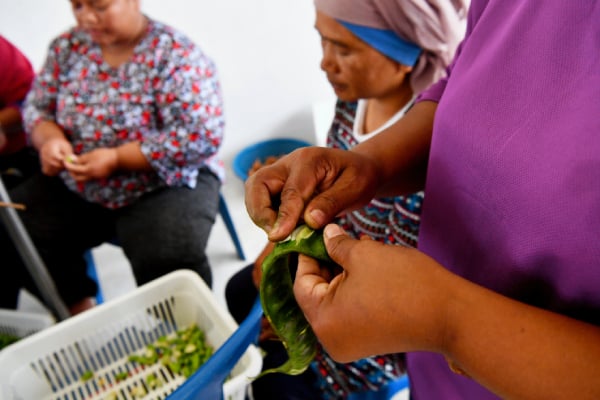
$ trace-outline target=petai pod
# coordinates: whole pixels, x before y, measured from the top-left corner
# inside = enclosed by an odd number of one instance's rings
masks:
[[[298,375],[306,370],[316,355],[318,340],[294,297],[292,276],[290,269],[297,265],[291,265],[292,258],[298,254],[307,255],[327,264],[331,265],[332,261],[326,251],[321,230],[316,231],[306,225],[299,225],[288,238],[277,243],[272,251],[264,260],[262,266],[262,276],[260,286],[260,297],[264,313],[275,333],[283,343],[288,355],[288,360],[280,366],[263,371],[258,377],[268,373],[277,372],[293,375]]]

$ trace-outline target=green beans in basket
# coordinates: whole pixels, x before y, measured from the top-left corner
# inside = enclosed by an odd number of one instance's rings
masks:
[[[288,354],[288,360],[281,366],[263,371],[259,376],[269,373],[278,372],[293,375],[300,374],[306,370],[316,355],[318,341],[313,331],[296,301],[293,292],[293,283],[290,269],[296,266],[291,260],[298,260],[294,256],[301,254],[307,255],[327,264],[334,264],[326,251],[321,230],[316,231],[305,225],[301,225],[295,229],[288,239],[278,242],[271,253],[266,257],[262,265],[262,276],[260,286],[260,297],[264,313],[275,333],[281,340]]]
[[[20,340],[20,337],[15,336],[10,334],[0,332],[0,350],[1,350],[5,347]]]

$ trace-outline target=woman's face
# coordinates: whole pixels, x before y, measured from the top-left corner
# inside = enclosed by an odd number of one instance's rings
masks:
[[[139,22],[141,15],[139,0],[70,0],[73,12],[79,26],[88,32],[91,36],[93,41],[102,46],[118,45],[122,43],[130,43],[139,33]]]
[[[317,10],[315,27],[320,35],[323,54],[320,68],[326,73],[327,78],[339,99],[346,101],[371,98],[382,98],[392,93],[396,93],[404,81],[411,68],[398,63],[379,52],[360,39],[334,19],[318,11]]]

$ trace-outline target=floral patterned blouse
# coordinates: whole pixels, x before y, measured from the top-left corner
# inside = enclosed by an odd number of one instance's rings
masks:
[[[167,186],[180,186],[195,187],[198,171],[205,167],[220,179],[224,180],[224,166],[217,154],[223,139],[224,121],[221,89],[214,63],[190,39],[166,25],[150,19],[146,35],[135,48],[131,59],[118,67],[111,67],[103,59],[101,50],[84,31],[74,27],[51,42],[44,66],[36,78],[24,105],[24,120],[28,133],[40,120],[51,120],[61,126],[73,146],[75,154],[81,154],[100,147],[115,147],[131,141],[139,141],[144,154],[154,171],[119,171],[106,179],[77,184],[66,171],[61,172],[61,177],[69,188],[88,200],[110,208],[118,208],[130,204],[145,193]]]

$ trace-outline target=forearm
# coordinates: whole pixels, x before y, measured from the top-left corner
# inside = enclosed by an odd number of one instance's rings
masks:
[[[600,328],[512,300],[454,276],[447,282],[452,288],[448,292],[454,294],[445,301],[446,318],[443,324],[445,328],[442,352],[467,374],[504,398],[533,399],[571,398],[584,399],[600,399]]]
[[[141,150],[139,142],[130,142],[115,148],[117,156],[117,170],[136,171],[147,171],[152,170],[152,167]]]
[[[0,126],[2,127],[2,131],[7,135],[14,133],[21,132],[23,128],[22,125],[22,119],[20,111],[16,108],[12,107],[8,107],[0,110]]]
[[[17,108],[12,107],[8,107],[0,110],[0,154],[11,154],[23,148],[26,144],[26,140],[22,125],[22,120],[20,112]]]
[[[351,150],[365,155],[372,159],[376,165],[381,177],[380,181],[385,183],[378,190],[378,196],[396,195],[400,193],[412,193],[423,189],[425,180],[427,164],[432,135],[434,114],[438,104],[430,101],[425,101],[416,104],[408,113],[395,124],[383,132],[357,146]]]
[[[65,135],[62,129],[54,122],[46,120],[43,120],[36,124],[33,129],[31,133],[31,142],[34,147],[38,150],[49,140],[54,139],[66,139]]]

